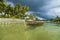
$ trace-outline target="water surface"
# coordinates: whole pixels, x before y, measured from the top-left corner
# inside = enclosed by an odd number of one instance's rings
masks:
[[[9,24],[11,23],[7,24],[6,23],[4,24],[1,23],[0,26],[0,40],[60,40],[60,24],[58,23],[46,23],[46,21],[43,25],[39,25],[35,26],[37,25],[33,26],[29,26],[25,25],[22,21],[21,23],[13,23]]]
[[[60,40],[60,24],[58,23],[45,23],[42,25],[34,27],[36,26],[34,26],[30,27],[32,26],[28,26],[31,28],[26,31],[27,38],[25,39],[27,40]]]

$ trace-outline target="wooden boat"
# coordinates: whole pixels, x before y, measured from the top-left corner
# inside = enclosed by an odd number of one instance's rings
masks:
[[[44,23],[44,21],[37,21],[29,20],[24,21],[27,23],[25,24],[32,25],[40,25]]]

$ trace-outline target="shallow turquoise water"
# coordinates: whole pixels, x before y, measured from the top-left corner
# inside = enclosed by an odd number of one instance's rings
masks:
[[[58,23],[46,23],[46,21],[43,25],[39,25],[35,26],[37,25],[33,26],[28,26],[23,23],[15,23],[14,25],[14,23],[6,25],[7,24],[1,24],[0,27],[0,40],[60,40],[60,24]]]
[[[44,23],[44,24],[40,26],[36,26],[34,29],[34,26],[30,27],[26,32],[26,38],[27,36],[26,40],[60,40],[60,24],[58,23]]]

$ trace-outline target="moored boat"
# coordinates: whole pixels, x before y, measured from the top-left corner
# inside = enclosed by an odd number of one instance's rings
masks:
[[[25,24],[32,25],[40,25],[44,23],[44,21],[38,21],[29,20],[25,21],[27,23]]]

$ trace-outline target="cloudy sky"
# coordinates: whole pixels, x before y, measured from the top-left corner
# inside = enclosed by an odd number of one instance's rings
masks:
[[[60,0],[6,0],[7,3],[12,5],[12,6],[17,3],[21,3],[22,5],[26,5],[30,7],[29,11],[26,13],[32,13],[40,17],[47,18],[48,19],[53,18],[57,16],[60,16]]]

